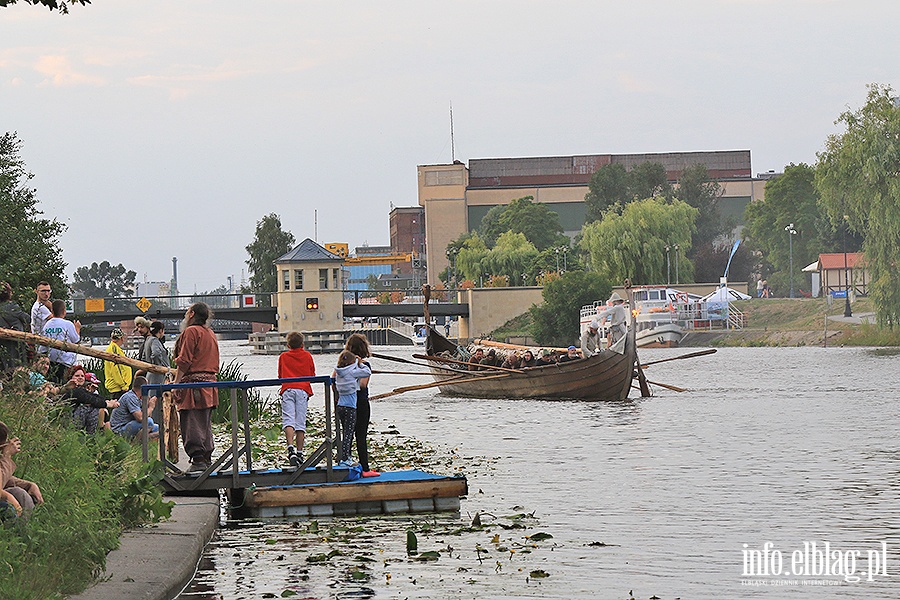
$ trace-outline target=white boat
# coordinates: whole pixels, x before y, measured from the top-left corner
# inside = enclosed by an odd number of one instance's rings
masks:
[[[685,316],[694,313],[700,300],[699,296],[665,286],[641,286],[630,289],[632,299],[631,312],[636,329],[635,339],[637,347],[662,348],[678,347],[685,334],[686,323],[684,321]],[[597,314],[606,308],[606,302],[597,302],[581,309],[580,331],[584,331]],[[600,332],[605,338],[605,328]]]

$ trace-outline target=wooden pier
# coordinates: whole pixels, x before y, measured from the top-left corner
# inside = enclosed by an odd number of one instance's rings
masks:
[[[362,478],[351,481],[248,488],[243,491],[243,508],[250,516],[260,518],[311,517],[419,513],[458,511],[460,507],[460,497],[468,493],[466,477],[449,477],[437,475],[418,470],[396,472],[384,472],[378,477]],[[241,504],[240,499],[232,498],[232,505]]]

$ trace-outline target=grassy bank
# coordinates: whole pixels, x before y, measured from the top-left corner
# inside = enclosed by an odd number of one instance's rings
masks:
[[[742,330],[728,331],[704,336],[702,345],[735,346],[777,346],[822,345],[827,334],[827,345],[884,346],[900,346],[900,330],[891,331],[879,328],[871,317],[871,324],[848,323],[826,317],[843,317],[844,303],[838,299],[829,304],[825,298],[776,298],[763,300],[755,299],[733,303],[734,307],[745,314],[747,326]],[[532,338],[532,318],[527,312],[492,332],[493,339],[499,340]],[[874,313],[875,309],[869,298],[858,298],[851,307],[854,316]]]
[[[0,578],[3,598],[30,600],[61,598],[83,590],[104,565],[107,553],[118,546],[118,539],[123,529],[168,515],[171,507],[163,503],[157,484],[161,476],[160,464],[143,465],[139,449],[119,436],[109,433],[87,436],[71,427],[68,405],[52,403],[34,392],[25,391],[22,382],[5,383],[0,396],[0,418],[10,429],[10,437],[21,438],[22,450],[15,457],[18,477],[36,482],[40,486],[45,503],[37,507],[29,520],[11,519],[0,524]]]

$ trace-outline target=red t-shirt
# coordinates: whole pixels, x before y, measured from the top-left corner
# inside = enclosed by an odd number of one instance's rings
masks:
[[[311,354],[303,348],[291,349],[279,355],[278,366],[278,379],[284,378],[307,377],[316,375],[314,362]],[[313,395],[312,387],[309,382],[295,382],[282,384],[279,394],[283,393],[287,389],[301,389],[307,392],[309,396]]]

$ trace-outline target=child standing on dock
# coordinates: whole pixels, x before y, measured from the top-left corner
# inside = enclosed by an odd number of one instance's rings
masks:
[[[348,467],[352,466],[351,455],[352,444],[355,432],[358,380],[371,377],[371,370],[362,358],[345,349],[339,356],[338,364],[332,375],[334,382],[335,393],[338,398],[336,412],[341,424],[341,447],[339,457],[339,466]]]
[[[297,467],[303,464],[303,453],[309,397],[314,394],[309,382],[292,382],[283,384],[280,390],[282,401],[282,415],[283,429],[287,444],[288,458],[290,465]],[[278,379],[316,376],[313,356],[304,347],[304,338],[300,332],[293,331],[288,334],[286,339],[289,350],[280,354],[278,362]]]

